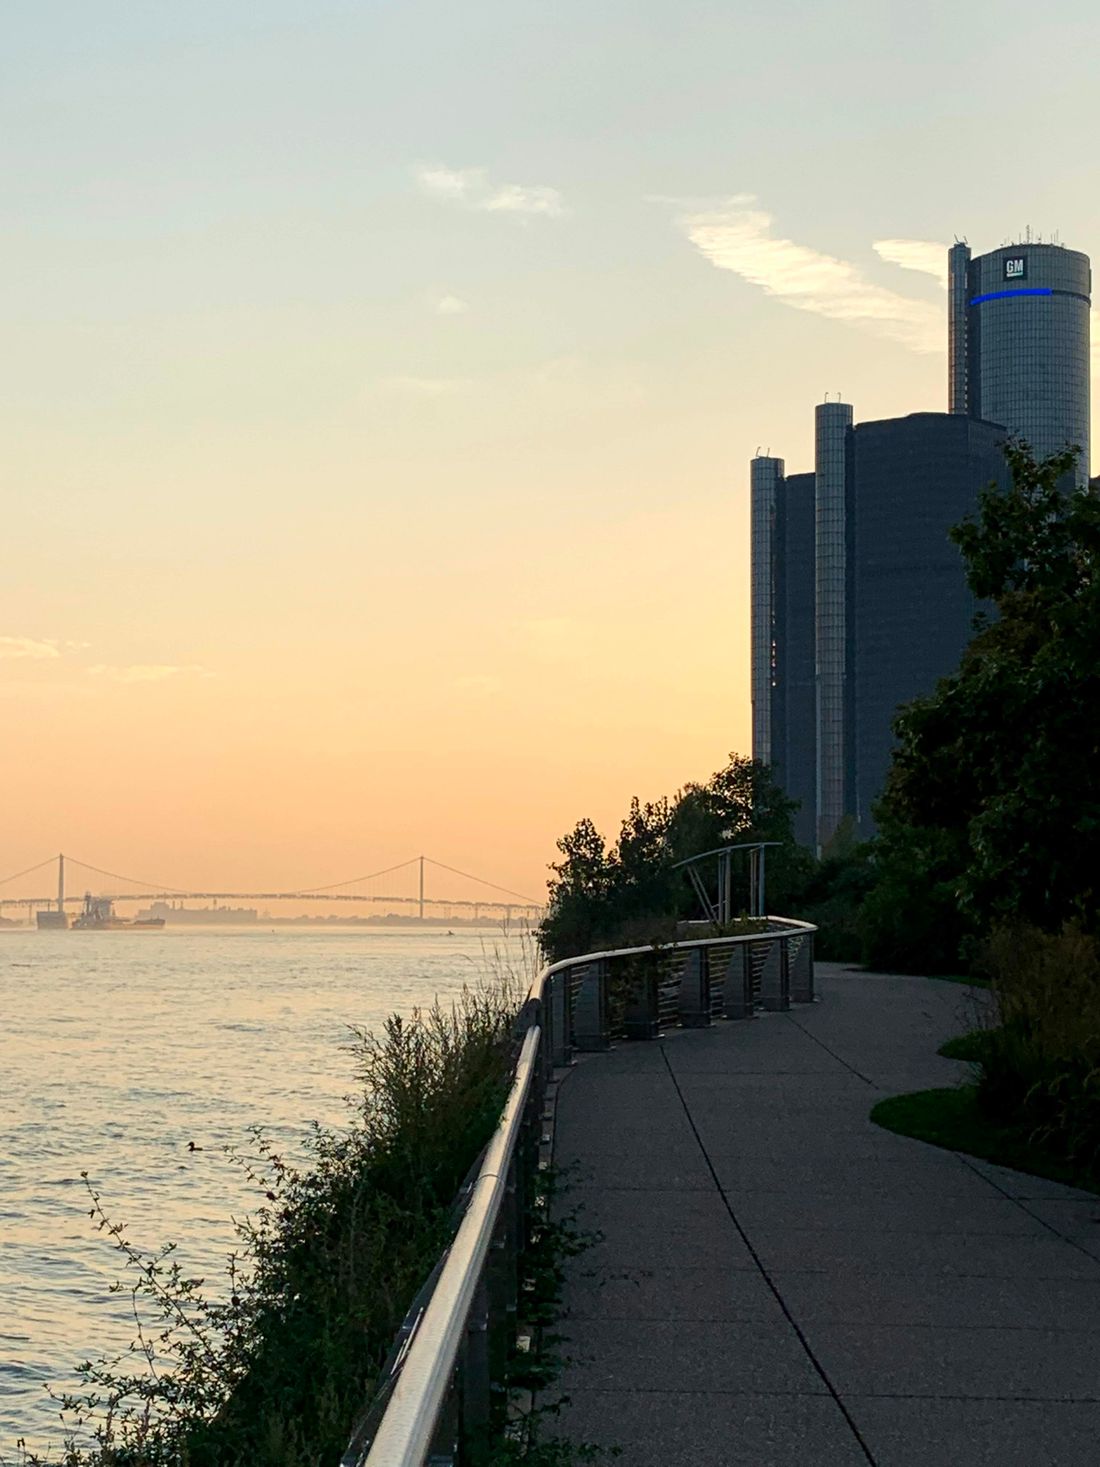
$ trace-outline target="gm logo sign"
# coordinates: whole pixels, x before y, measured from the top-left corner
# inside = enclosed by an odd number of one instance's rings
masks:
[[[1007,257],[1004,261],[1004,280],[1021,280],[1026,278],[1026,257]]]

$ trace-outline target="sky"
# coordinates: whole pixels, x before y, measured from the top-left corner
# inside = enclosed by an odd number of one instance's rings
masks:
[[[1100,205],[1093,74],[1100,24],[1087,0],[1026,4],[648,0],[400,0],[141,0],[9,0],[0,11],[0,566],[0,877],[58,850],[175,886],[293,887],[334,881],[421,853],[538,897],[559,835],[587,814],[612,836],[632,794],[655,798],[749,750],[748,460],[759,448],[811,468],[813,404],[840,392],[862,420],[946,407],[944,249],[958,235],[982,252],[1031,229],[1100,257]]]

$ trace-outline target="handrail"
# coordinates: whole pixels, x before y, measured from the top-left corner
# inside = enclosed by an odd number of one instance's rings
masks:
[[[451,1380],[466,1322],[493,1237],[514,1146],[537,1064],[541,1030],[535,1025],[525,1036],[508,1102],[469,1198],[466,1213],[450,1248],[434,1292],[406,1352],[399,1377],[367,1459],[368,1463],[422,1463],[426,1458]]]
[[[408,1336],[385,1388],[392,1389],[365,1456],[357,1435],[341,1462],[359,1467],[424,1467],[424,1463],[455,1463],[461,1424],[446,1419],[459,1363],[464,1365],[463,1411],[467,1420],[488,1425],[489,1389],[488,1340],[492,1310],[485,1277],[494,1243],[508,1251],[514,1292],[502,1312],[515,1311],[515,1256],[523,1226],[521,1141],[535,1102],[541,1102],[546,1076],[555,1064],[569,1063],[574,1047],[606,1048],[611,1039],[606,1016],[609,971],[615,960],[645,958],[656,961],[684,955],[695,967],[692,1016],[681,1015],[683,1023],[709,1023],[709,950],[746,947],[741,993],[723,1009],[728,1018],[745,1016],[743,1003],[757,977],[751,961],[754,949],[766,945],[779,955],[778,973],[764,1007],[785,1008],[790,1002],[789,946],[797,940],[796,957],[803,965],[798,997],[813,996],[813,924],[770,915],[766,931],[607,950],[571,957],[544,967],[532,984],[524,1014],[529,1020],[504,1111],[469,1193],[462,1220],[438,1271],[427,1305],[405,1325]],[[597,1014],[596,1029],[580,1032],[575,1021],[587,989],[589,1016]],[[579,986],[556,984],[554,979],[580,969]],[[655,988],[648,997],[656,1033]],[[502,1204],[514,1192],[508,1217]]]

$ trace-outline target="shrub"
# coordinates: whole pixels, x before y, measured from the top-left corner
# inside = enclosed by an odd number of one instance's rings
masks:
[[[224,1300],[214,1302],[176,1263],[173,1244],[150,1256],[132,1245],[92,1192],[92,1215],[124,1257],[131,1277],[114,1288],[132,1295],[138,1335],[127,1356],[82,1365],[83,1391],[60,1402],[71,1432],[63,1467],[245,1467],[308,1467],[338,1461],[406,1310],[448,1240],[451,1199],[498,1122],[510,1081],[514,1048],[511,1030],[521,994],[514,983],[502,980],[465,993],[456,1005],[389,1019],[380,1037],[358,1032],[352,1045],[362,1089],[350,1126],[341,1132],[315,1128],[308,1145],[309,1166],[291,1166],[258,1133],[244,1164],[264,1195],[259,1212],[238,1226],[241,1248],[230,1260]]]
[[[1100,1176],[1100,942],[1073,923],[1054,936],[1020,924],[1001,926],[991,936],[986,955],[995,1003],[980,1062],[979,1103],[990,1117],[1002,1123],[1026,1126],[1035,1142],[1061,1156],[1087,1175]]]

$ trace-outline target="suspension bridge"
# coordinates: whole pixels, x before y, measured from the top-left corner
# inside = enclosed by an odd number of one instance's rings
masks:
[[[320,886],[277,890],[193,890],[122,875],[61,854],[0,879],[0,914],[5,909],[25,909],[29,921],[37,911],[64,914],[68,906],[79,906],[88,892],[103,902],[292,902],[309,905],[335,903],[394,907],[421,920],[430,914],[532,920],[540,916],[544,906],[538,900],[421,854],[377,871]],[[465,884],[463,895],[428,893],[428,878],[445,872],[452,885],[457,877]],[[20,889],[32,878],[49,888],[45,893],[26,894]],[[79,895],[71,895],[67,889],[67,885],[79,887]],[[82,879],[72,882],[74,867]],[[115,883],[114,889],[102,887],[104,882]]]

